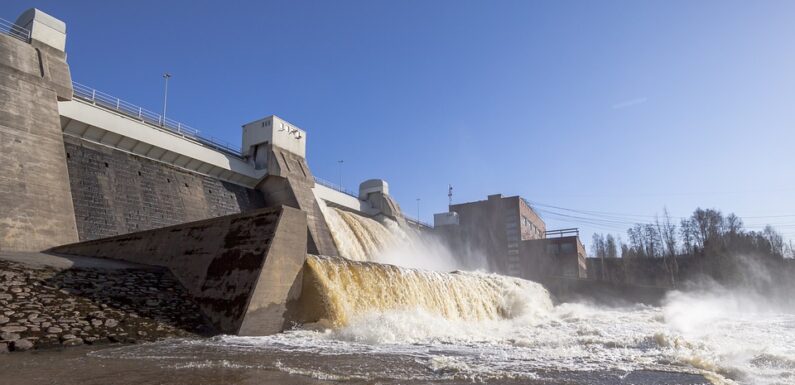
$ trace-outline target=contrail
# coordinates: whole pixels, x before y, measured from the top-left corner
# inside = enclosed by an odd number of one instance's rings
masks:
[[[632,99],[623,101],[615,104],[612,107],[612,109],[621,109],[641,104],[645,103],[649,100],[645,97],[641,97],[641,98]]]

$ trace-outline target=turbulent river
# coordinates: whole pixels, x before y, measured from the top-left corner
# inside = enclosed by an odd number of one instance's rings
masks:
[[[469,383],[474,382],[560,384],[791,384],[795,383],[795,317],[760,308],[755,303],[726,295],[695,295],[673,294],[663,307],[602,308],[583,304],[566,303],[552,306],[545,291],[537,285],[510,279],[506,282],[495,276],[467,272],[465,281],[482,279],[498,294],[493,304],[462,317],[471,310],[458,309],[452,317],[433,303],[392,310],[377,309],[351,312],[342,326],[299,328],[270,337],[242,337],[222,336],[209,339],[177,340],[131,346],[78,349],[40,354],[38,360],[22,360],[22,355],[12,355],[4,375],[16,379],[15,384],[35,384],[54,377],[71,378],[81,384],[159,384],[165,377],[173,384],[296,384],[338,381],[357,383]]]
[[[53,376],[66,376],[82,384],[157,384],[167,377],[172,384],[293,384],[338,382],[395,384],[421,383],[652,384],[795,384],[795,317],[751,295],[716,290],[693,293],[672,292],[659,307],[637,305],[611,308],[582,303],[555,304],[544,286],[529,281],[481,272],[445,272],[389,265],[375,262],[394,262],[397,254],[432,252],[436,246],[428,245],[391,255],[387,252],[416,237],[394,226],[326,207],[334,212],[330,221],[338,247],[353,256],[349,259],[310,256],[307,262],[304,303],[310,321],[281,334],[265,337],[221,336],[209,339],[175,340],[121,347],[89,347],[40,354],[39,360],[19,360],[5,371],[20,384],[39,383]],[[410,266],[427,262],[411,260]]]

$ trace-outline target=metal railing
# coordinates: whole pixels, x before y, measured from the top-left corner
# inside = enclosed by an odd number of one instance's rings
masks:
[[[336,183],[331,182],[327,180],[314,176],[315,182],[319,184],[358,199],[358,195],[354,192],[350,190],[346,189],[342,186]],[[422,226],[426,228],[434,228],[431,224],[414,218],[409,216],[404,213],[403,216],[406,221],[413,226]]]
[[[25,42],[29,42],[31,32],[27,29],[9,21],[0,18],[0,33],[2,33],[16,38],[20,40]]]
[[[74,97],[89,102],[94,105],[114,111],[135,119],[159,129],[166,129],[183,137],[197,142],[208,147],[239,157],[242,153],[240,148],[213,137],[201,136],[200,131],[189,126],[173,120],[156,113],[79,83],[73,81]],[[358,199],[358,194],[340,185],[315,176],[316,183]],[[429,228],[434,227],[428,223],[403,215],[407,221]]]
[[[546,231],[545,234],[547,238],[557,238],[567,236],[579,236],[579,228],[567,228],[565,229],[561,229]]]
[[[337,191],[348,195],[354,197],[358,199],[358,195],[354,192],[346,189],[342,186],[321,178],[314,176],[315,182],[319,184]]]
[[[74,96],[98,106],[118,112],[122,114],[158,128],[167,130],[211,148],[233,155],[237,157],[241,157],[241,148],[214,137],[208,137],[201,135],[199,130],[161,115],[120,99],[116,97],[97,90],[73,81]]]
[[[434,228],[432,224],[417,219],[404,214],[404,218],[408,223],[411,226],[417,226],[417,225],[430,229]]]

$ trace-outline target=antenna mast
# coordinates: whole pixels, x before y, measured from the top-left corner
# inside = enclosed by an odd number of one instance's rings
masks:
[[[453,188],[451,184],[449,184],[448,187],[448,198],[449,202],[448,209],[449,210],[452,204]]]

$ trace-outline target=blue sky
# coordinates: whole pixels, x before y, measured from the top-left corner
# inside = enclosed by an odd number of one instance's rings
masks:
[[[795,2],[689,1],[596,2],[590,1],[317,1],[253,2],[151,1],[2,1],[0,17],[11,20],[33,5],[68,23],[67,50],[74,80],[156,111],[162,109],[162,72],[171,72],[169,116],[211,135],[238,143],[241,124],[274,113],[308,130],[308,161],[316,175],[336,182],[341,158],[344,184],[353,191],[364,178],[385,178],[405,211],[415,216],[419,197],[421,218],[430,222],[434,212],[446,211],[448,182],[454,186],[454,202],[481,200],[489,194],[521,195],[535,202],[567,208],[623,214],[588,222],[542,212],[550,228],[580,227],[587,242],[592,231],[623,233],[633,219],[647,221],[666,206],[673,216],[686,216],[697,206],[733,211],[754,228],[769,221],[790,239],[795,235],[795,176],[792,168],[795,159]]]

